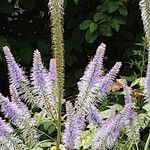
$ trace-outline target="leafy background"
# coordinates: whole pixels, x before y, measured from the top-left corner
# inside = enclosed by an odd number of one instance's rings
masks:
[[[66,98],[77,93],[76,83],[83,73],[85,67],[94,54],[96,49],[101,42],[107,43],[106,64],[108,69],[117,60],[123,62],[123,67],[121,73],[125,76],[130,76],[130,80],[134,79],[135,71],[137,76],[140,75],[137,66],[141,58],[138,54],[143,52],[143,30],[139,7],[138,5],[139,1],[137,0],[73,0],[65,0],[64,32],[65,44],[66,77]],[[18,62],[28,71],[31,66],[33,50],[37,48],[41,51],[45,65],[48,66],[50,56],[52,56],[50,35],[49,22],[48,10],[47,6],[48,0],[1,0],[0,3],[0,87],[3,92],[7,94],[8,81],[6,75],[6,66],[3,55],[2,48],[5,45],[9,45],[12,49],[14,55]],[[140,52],[136,55],[134,55],[136,51]],[[137,60],[137,64],[135,66],[135,60]],[[134,44],[136,43],[141,43],[138,45]]]

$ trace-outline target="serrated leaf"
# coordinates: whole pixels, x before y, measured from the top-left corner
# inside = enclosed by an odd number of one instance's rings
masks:
[[[85,38],[88,43],[92,43],[97,39],[98,33],[96,32],[91,33],[90,30],[87,30],[85,37]]]
[[[121,6],[119,9],[119,13],[124,16],[127,16],[128,12],[126,7],[125,6]]]
[[[94,21],[90,20],[86,20],[80,24],[79,27],[81,30],[87,30],[85,29],[89,28],[90,24]]]
[[[90,32],[93,33],[96,29],[97,31],[97,24],[93,22],[93,23],[90,24]]]

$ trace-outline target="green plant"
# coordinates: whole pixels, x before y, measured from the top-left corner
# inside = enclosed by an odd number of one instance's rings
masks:
[[[80,24],[80,29],[82,30],[86,30],[85,38],[87,42],[91,43],[95,41],[96,40],[98,36],[104,36],[108,37],[112,36],[114,32],[118,32],[121,25],[125,25],[126,24],[126,20],[125,20],[128,13],[126,5],[127,5],[127,0],[116,0],[118,1],[110,0],[105,0],[104,2],[103,0],[99,6],[97,6],[97,10],[98,11],[94,12],[93,20],[86,20]]]

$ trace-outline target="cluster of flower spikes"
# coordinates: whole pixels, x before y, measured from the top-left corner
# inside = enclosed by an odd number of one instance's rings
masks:
[[[26,150],[26,146],[35,145],[38,141],[38,135],[35,126],[35,122],[34,118],[30,115],[30,111],[27,107],[28,103],[34,106],[41,108],[45,113],[51,117],[55,118],[55,107],[56,103],[54,100],[54,87],[56,76],[56,70],[55,59],[51,59],[50,61],[49,72],[44,68],[39,51],[37,49],[34,53],[33,60],[33,65],[31,75],[31,81],[29,81],[25,74],[23,70],[16,62],[9,48],[6,45],[3,49],[7,63],[8,69],[9,78],[10,86],[10,100],[8,97],[4,97],[0,92],[0,101],[1,111],[4,115],[11,123],[22,131],[22,135],[23,141],[19,140],[19,135],[16,135],[13,129],[10,124],[6,123],[6,121],[1,118],[0,121],[0,139],[4,139],[0,144],[3,150],[8,149],[12,150],[19,149]]]
[[[106,120],[102,118],[99,111],[97,107],[97,102],[102,102],[106,96],[110,93],[112,86],[114,83],[121,66],[121,62],[117,62],[107,74],[103,76],[103,60],[106,47],[105,44],[102,43],[98,48],[94,57],[90,62],[87,67],[82,78],[81,79],[78,84],[79,92],[74,108],[70,102],[66,103],[66,107],[67,119],[65,125],[65,129],[62,136],[62,141],[66,148],[70,150],[79,149],[83,131],[85,131],[87,123],[91,123],[96,127],[96,131],[92,138],[91,137],[92,142],[90,149],[94,150],[98,150],[109,149],[113,147],[117,141],[119,137],[121,129],[124,128],[126,129],[128,137],[130,138],[134,135],[138,142],[139,136],[139,128],[135,125],[136,113],[132,102],[129,88],[126,82],[123,82],[123,92],[125,100],[125,105],[122,110],[116,114],[114,107],[111,109],[109,117]],[[134,133],[132,129],[132,128],[134,128]]]

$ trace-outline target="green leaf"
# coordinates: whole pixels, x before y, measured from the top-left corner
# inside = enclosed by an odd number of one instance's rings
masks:
[[[130,82],[132,82],[138,78],[135,76],[129,76],[131,77],[125,76],[119,76],[122,78]]]
[[[124,17],[122,16],[114,16],[113,19],[114,22],[124,25],[126,24],[126,21]]]
[[[147,114],[143,113],[141,114],[139,114],[138,117],[138,121],[140,126],[144,129],[145,129],[149,122],[149,120],[147,118]]]
[[[44,123],[44,129],[47,131],[51,124],[49,121],[48,121]]]
[[[110,2],[109,3],[109,13],[111,13],[115,11],[119,8],[119,6],[118,2],[112,1]]]
[[[117,31],[118,32],[120,27],[120,23],[119,25],[118,23],[113,21],[113,22],[110,23],[111,27]]]
[[[96,32],[91,33],[90,30],[87,30],[85,37],[85,38],[88,43],[92,43],[97,39],[98,35],[98,33]]]
[[[89,28],[90,24],[94,21],[90,20],[85,20],[87,21],[82,22],[79,27],[81,30],[87,30],[85,29]]]
[[[105,36],[109,37],[113,35],[113,33],[110,26],[108,25],[110,24],[103,24],[100,29],[101,34],[104,36]]]
[[[100,13],[96,13],[94,16],[94,21],[97,22],[98,20],[102,19],[102,16],[103,14],[99,12]]]
[[[93,22],[93,23],[90,24],[90,32],[93,33],[96,29],[97,31],[97,24]]]
[[[45,141],[41,143],[40,146],[40,147],[44,148],[49,147],[51,147],[52,143],[47,141]]]
[[[121,6],[119,9],[119,13],[124,16],[127,16],[128,12],[126,7],[125,6]]]
[[[51,124],[48,129],[48,133],[49,135],[54,132],[55,128],[54,124]]]

